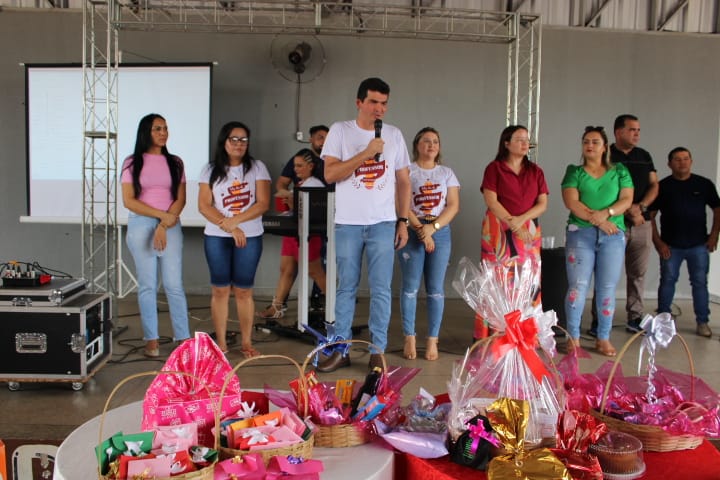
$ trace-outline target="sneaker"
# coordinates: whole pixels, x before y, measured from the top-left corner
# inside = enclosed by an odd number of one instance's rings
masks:
[[[643,331],[643,330],[640,326],[640,321],[636,320],[631,320],[627,322],[626,327],[626,332],[631,333],[637,333]]]
[[[698,323],[697,326],[696,333],[698,336],[707,337],[712,337],[712,332],[708,324],[709,323]]]
[[[591,327],[591,328],[587,330],[587,334],[592,337],[595,338],[597,338],[597,327]]]

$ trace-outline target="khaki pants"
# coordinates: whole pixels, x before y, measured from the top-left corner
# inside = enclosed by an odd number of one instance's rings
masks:
[[[626,293],[627,297],[626,306],[627,317],[628,321],[635,320],[641,320],[645,314],[643,303],[645,276],[647,270],[649,254],[652,249],[652,229],[650,221],[646,221],[643,225],[627,227],[626,234],[625,267],[626,275]]]

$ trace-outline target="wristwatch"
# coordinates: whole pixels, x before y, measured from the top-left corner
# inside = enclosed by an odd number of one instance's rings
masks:
[[[441,226],[439,222],[435,222],[434,224],[433,222],[433,227],[435,230],[436,231],[440,230]]]
[[[609,216],[615,216],[616,214],[613,208],[609,207],[611,208],[608,208],[608,210]]]
[[[403,222],[406,226],[409,224],[409,219],[406,217],[398,217],[397,219],[397,223]]]

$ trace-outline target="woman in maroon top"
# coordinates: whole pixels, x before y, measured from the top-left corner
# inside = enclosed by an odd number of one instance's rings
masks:
[[[481,259],[506,264],[531,258],[540,261],[541,231],[537,219],[547,208],[548,189],[542,169],[528,159],[527,154],[530,146],[528,130],[519,124],[507,127],[502,131],[495,159],[486,167],[481,188],[487,208],[482,227]],[[487,329],[483,317],[476,316],[474,338],[482,338],[487,335]],[[536,301],[540,301],[539,294]]]

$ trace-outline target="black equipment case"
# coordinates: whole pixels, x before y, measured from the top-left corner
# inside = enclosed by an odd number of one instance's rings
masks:
[[[108,293],[93,294],[85,292],[59,306],[0,306],[0,381],[7,381],[10,390],[17,390],[20,382],[71,382],[74,390],[82,389],[86,381],[109,360],[112,352],[111,299]]]
[[[46,284],[37,286],[15,287],[10,287],[6,286],[0,287],[0,307],[5,306],[27,306],[31,307],[50,306],[60,306],[82,294],[85,293],[87,287],[85,279],[63,278],[54,278]]]

